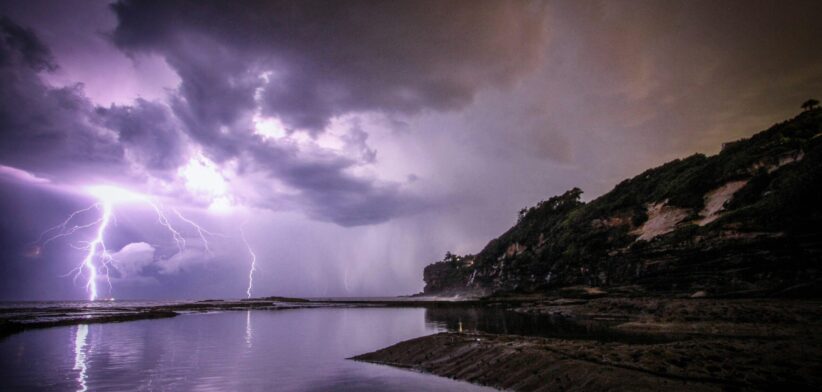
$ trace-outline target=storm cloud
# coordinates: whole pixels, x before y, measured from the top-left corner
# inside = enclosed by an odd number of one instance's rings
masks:
[[[330,57],[298,60],[294,53],[275,60],[277,53],[295,52],[301,43],[287,50],[270,40],[243,48],[229,45],[238,38],[229,30],[209,29],[195,21],[156,28],[167,31],[170,36],[138,42],[124,38],[134,27],[133,14],[150,3],[114,3],[121,22],[112,39],[132,56],[136,50],[159,51],[178,73],[182,82],[165,103],[138,98],[129,105],[96,106],[86,97],[81,84],[55,88],[42,81],[41,76],[60,67],[34,32],[4,18],[3,78],[9,82],[3,91],[6,111],[1,118],[7,147],[0,155],[0,163],[50,177],[60,175],[62,182],[98,180],[119,182],[172,181],[175,174],[198,150],[217,163],[232,162],[243,173],[254,171],[288,189],[284,194],[259,181],[247,185],[259,194],[248,197],[253,205],[263,208],[297,208],[312,218],[348,226],[374,224],[431,207],[435,202],[408,193],[401,181],[386,181],[372,174],[353,173],[376,162],[378,152],[367,144],[368,134],[355,122],[339,132],[340,150],[330,150],[310,141],[308,145],[264,138],[254,132],[254,116],[270,114],[286,124],[316,108],[309,117],[316,119],[286,132],[304,131],[313,137],[325,130],[331,119],[352,111],[413,112],[428,108],[446,110],[465,105],[480,86],[509,83],[533,61],[534,48],[526,48],[524,61],[512,62],[504,56],[487,64],[477,60],[496,45],[503,50],[511,44],[495,42],[487,32],[469,40],[476,47],[453,58],[453,48],[420,52],[418,38],[452,42],[494,26],[491,20],[498,11],[505,18],[526,10],[490,7],[485,12],[467,13],[465,31],[450,28],[418,31],[418,24],[443,24],[436,20],[452,9],[420,14],[404,22],[410,35],[395,39],[407,46],[391,60],[392,65],[366,62],[373,71],[347,70],[338,52]],[[283,92],[279,78],[288,73],[287,79],[308,78],[318,84],[316,92],[332,85],[350,92],[329,102],[335,109],[326,112],[323,105],[310,101],[293,113],[293,106],[274,106],[276,100],[310,90],[312,86],[292,86]],[[269,33],[281,36],[320,36],[336,42],[340,31],[292,32],[287,27],[297,22],[287,21],[272,26]],[[387,49],[387,42],[377,45],[379,29],[361,33],[349,26],[342,30],[353,29],[350,40],[380,52]],[[326,76],[297,73],[311,71],[299,61],[337,61],[343,68]],[[300,18],[318,17],[318,23],[338,13],[347,14],[358,8],[317,11],[307,9],[293,14]],[[390,7],[382,11],[387,19],[407,18],[406,9]],[[204,6],[169,2],[170,10],[148,10],[150,14],[175,16],[174,7]],[[326,56],[328,41],[306,51],[306,56]],[[379,77],[395,80],[374,81],[376,68],[396,73]],[[355,23],[359,17],[351,15],[340,24]],[[422,52],[428,58],[410,61]],[[403,90],[391,99],[386,94]],[[263,26],[250,24],[251,32]],[[16,107],[23,100],[25,111]],[[220,16],[223,10],[208,11]],[[267,67],[282,65],[277,71]]]
[[[75,170],[93,169],[93,173],[114,172],[123,162],[123,149],[118,143],[115,134],[95,124],[93,106],[84,96],[81,85],[59,88],[53,88],[44,84],[37,74],[56,70],[57,65],[46,45],[40,40],[32,30],[23,27],[4,17],[0,17],[0,86],[0,133],[4,141],[0,146],[0,163],[35,172],[47,178]]]
[[[108,108],[97,108],[95,113],[99,118],[99,122],[106,127],[117,132],[121,145],[132,154],[132,159],[147,169],[160,171],[174,169],[182,165],[186,158],[185,141],[176,120],[168,108],[162,104],[138,98],[132,106],[112,106]]]
[[[2,296],[47,298],[50,287],[24,284],[29,281],[56,282],[62,292],[80,295],[83,290],[55,277],[76,266],[69,239],[45,249],[28,248],[26,240],[95,200],[82,187],[106,183],[157,198],[216,232],[229,233],[206,251],[196,230],[172,215],[190,246],[181,252],[146,205],[122,206],[111,232],[111,250],[121,249],[122,270],[134,284],[124,295],[208,297],[246,293],[248,251],[235,234],[242,226],[259,259],[258,286],[278,295],[385,295],[420,291],[422,267],[447,252],[474,253],[513,224],[518,210],[576,186],[582,188],[592,200],[624,179],[663,162],[695,153],[716,153],[723,142],[745,137],[796,114],[802,101],[822,95],[821,3],[817,1],[517,1],[464,0],[374,1],[242,1],[31,0],[0,2],[0,214]],[[142,283],[155,285],[150,293],[139,288]]]
[[[111,5],[119,21],[112,40],[126,53],[160,53],[177,72],[182,81],[170,104],[191,138],[200,143],[209,157],[219,162],[238,158],[243,166],[263,171],[300,194],[288,199],[314,218],[348,226],[382,222],[395,216],[418,211],[433,203],[405,193],[401,183],[353,175],[350,169],[373,163],[378,155],[364,143],[369,134],[354,126],[343,138],[349,148],[337,156],[307,153],[295,147],[261,139],[252,132],[254,115],[273,117],[281,121],[288,133],[303,131],[313,136],[326,130],[332,119],[352,113],[411,114],[424,110],[447,111],[463,108],[483,88],[509,86],[537,66],[546,37],[544,6],[533,2],[480,2],[469,5],[463,1],[407,2],[258,2],[241,9],[225,3],[175,1],[158,3],[122,1]],[[265,197],[262,204],[282,205],[286,200]]]
[[[112,5],[119,21],[113,40],[126,51],[155,51],[164,54],[182,78],[181,94],[198,114],[227,125],[236,120],[241,106],[251,106],[255,89],[261,89],[262,114],[279,117],[289,127],[320,133],[333,117],[348,113],[369,111],[415,113],[425,109],[442,110],[459,109],[470,103],[478,90],[484,87],[509,85],[536,66],[546,39],[545,6],[537,2],[461,1],[422,1],[408,2],[352,1],[337,2],[288,0],[249,2],[238,8],[229,3],[189,1],[150,2],[120,1]],[[222,104],[213,103],[216,95]]]

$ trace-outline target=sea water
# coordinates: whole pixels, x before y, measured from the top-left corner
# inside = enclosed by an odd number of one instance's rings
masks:
[[[401,341],[443,331],[446,327],[426,319],[426,310],[417,308],[323,308],[267,311],[230,311],[181,315],[173,318],[116,323],[80,325],[29,330],[0,339],[0,390],[99,391],[319,391],[335,390],[356,391],[462,391],[485,390],[479,386],[407,370],[349,360],[345,358],[390,346]]]

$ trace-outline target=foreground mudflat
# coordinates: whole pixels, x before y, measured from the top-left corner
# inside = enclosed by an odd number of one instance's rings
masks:
[[[443,333],[411,340],[374,352],[358,356],[352,359],[413,369],[499,388],[526,391],[553,390],[713,390],[742,389],[765,390],[784,388],[808,390],[822,388],[822,338],[815,335],[821,326],[822,306],[817,302],[769,300],[742,300],[620,299],[610,298],[598,300],[570,301],[544,301],[519,307],[519,311],[555,313],[610,320],[613,329],[648,336],[647,340],[607,342],[587,339],[580,340],[479,333]]]
[[[596,343],[524,337],[508,335],[442,333],[436,335],[414,339],[378,351],[352,358],[363,361],[410,368],[443,376],[500,388],[527,391],[550,390],[658,390],[662,389],[689,390],[703,390],[716,389],[712,385],[681,379],[672,375],[659,376],[656,371],[615,361],[605,353],[615,351],[617,345],[608,345],[604,347]]]

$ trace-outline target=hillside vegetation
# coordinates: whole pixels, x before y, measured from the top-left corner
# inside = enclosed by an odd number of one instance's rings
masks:
[[[520,211],[517,224],[489,243],[477,254],[461,256],[447,254],[445,259],[424,268],[425,294],[487,294],[509,291],[546,291],[575,288],[591,293],[610,291],[688,295],[733,296],[779,295],[786,296],[817,296],[821,293],[820,256],[822,252],[822,209],[819,204],[822,196],[822,109],[807,110],[791,120],[780,123],[747,139],[725,144],[720,153],[712,156],[697,154],[656,167],[620,183],[611,191],[588,203],[580,201],[582,190],[575,188]]]

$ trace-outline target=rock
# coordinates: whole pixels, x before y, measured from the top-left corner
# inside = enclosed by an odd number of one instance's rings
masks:
[[[649,203],[647,206],[647,219],[641,227],[631,232],[631,234],[637,235],[637,241],[643,240],[649,241],[657,237],[674,231],[678,224],[682,222],[689,214],[688,210],[667,205],[668,200],[658,203]]]

